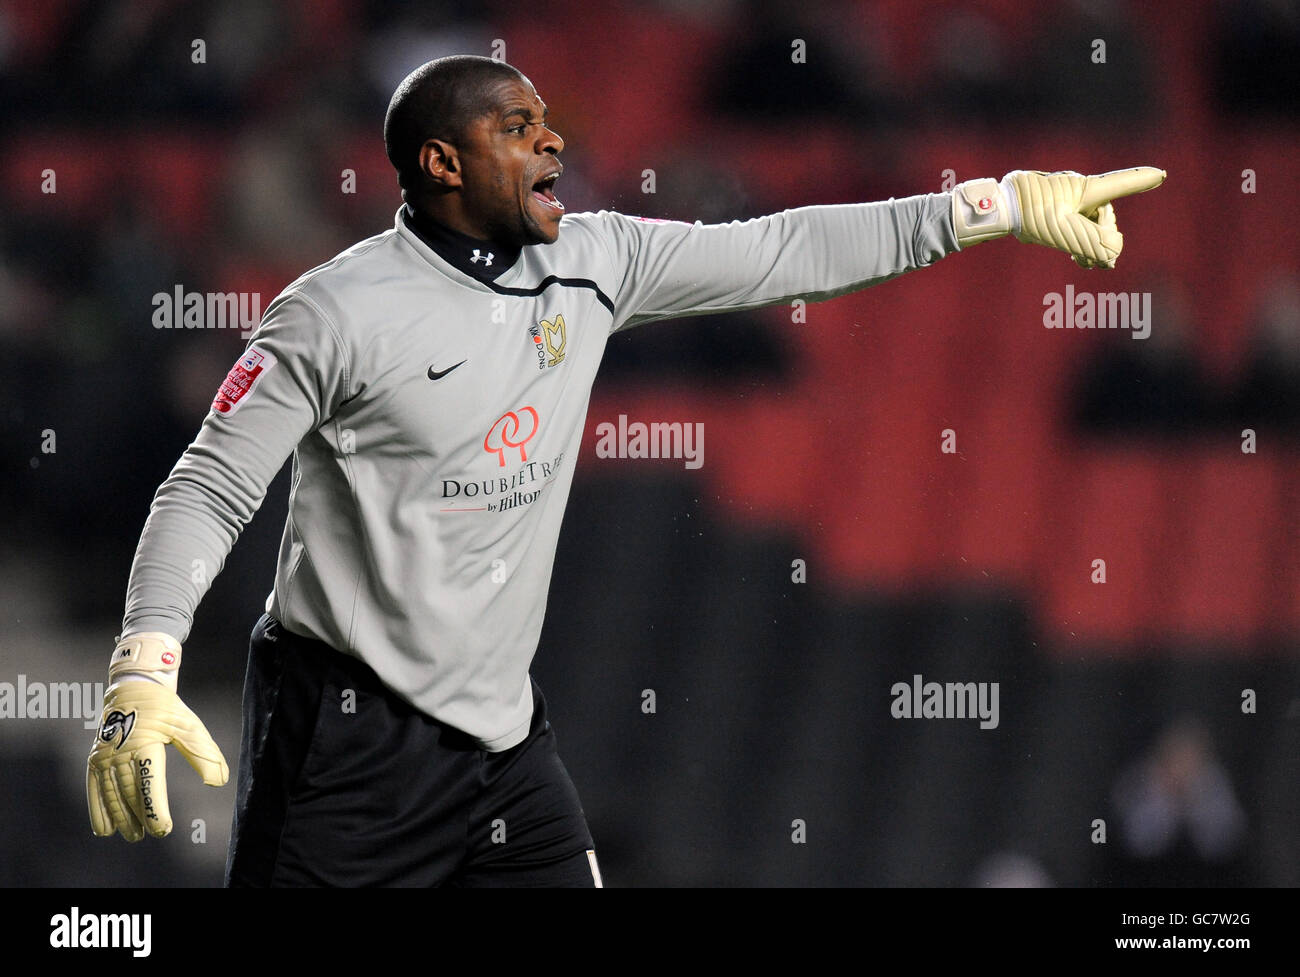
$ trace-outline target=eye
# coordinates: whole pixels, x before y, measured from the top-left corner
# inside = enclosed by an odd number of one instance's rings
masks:
[[[526,125],[521,123],[513,126],[509,127],[508,132],[520,134],[526,131]]]

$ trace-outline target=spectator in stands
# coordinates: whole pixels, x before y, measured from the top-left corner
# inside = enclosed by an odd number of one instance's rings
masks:
[[[1112,791],[1112,801],[1119,820],[1114,883],[1127,886],[1223,887],[1243,884],[1246,817],[1236,797],[1230,777],[1217,758],[1205,728],[1199,721],[1184,719],[1167,726],[1152,749],[1122,771]]]

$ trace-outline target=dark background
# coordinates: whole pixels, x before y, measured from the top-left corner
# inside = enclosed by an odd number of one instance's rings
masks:
[[[357,0],[192,3],[23,0],[0,6],[0,506],[0,681],[103,681],[134,549],[153,494],[198,428],[218,384],[245,344],[237,330],[154,329],[151,296],[173,290],[258,292],[262,307],[300,273],[391,224],[400,196],[381,144],[382,115],[395,84],[416,64],[448,53],[502,54],[534,81],[566,143],[565,206],[703,221],[742,219],[796,206],[901,197],[1020,167],[1095,172],[1143,163],[1168,169],[1165,187],[1116,205],[1127,246],[1115,272],[1083,272],[1061,253],[999,240],[892,283],[807,309],[803,323],[787,308],[650,325],[612,339],[593,401],[535,668],[612,886],[1296,885],[1300,880],[1300,540],[1300,279],[1299,4],[1282,0],[1146,5],[1121,2],[501,2],[392,4]],[[173,751],[169,784],[176,831],[136,846],[90,836],[82,779],[91,733],[75,720],[0,718],[0,883],[12,886],[219,885],[234,789],[206,789]],[[283,472],[196,614],[181,691],[234,763],[247,635],[270,588],[288,489]],[[1000,725],[892,719],[890,687],[913,677],[1000,683]],[[1152,337],[1044,329],[1044,296],[1075,289],[1151,293]],[[629,419],[705,424],[705,466],[594,457],[594,424]],[[943,430],[955,432],[957,454],[938,451]],[[1106,560],[1107,582],[1092,583],[1092,560]]]

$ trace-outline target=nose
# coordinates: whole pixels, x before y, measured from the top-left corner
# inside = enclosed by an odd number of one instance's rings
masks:
[[[539,152],[557,154],[564,149],[564,139],[544,124],[540,127],[537,148]]]

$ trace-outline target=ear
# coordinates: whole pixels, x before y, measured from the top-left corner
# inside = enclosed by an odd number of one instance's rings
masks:
[[[420,168],[425,177],[441,188],[446,189],[461,187],[461,169],[456,149],[452,144],[438,139],[429,139],[422,145],[419,155]]]

